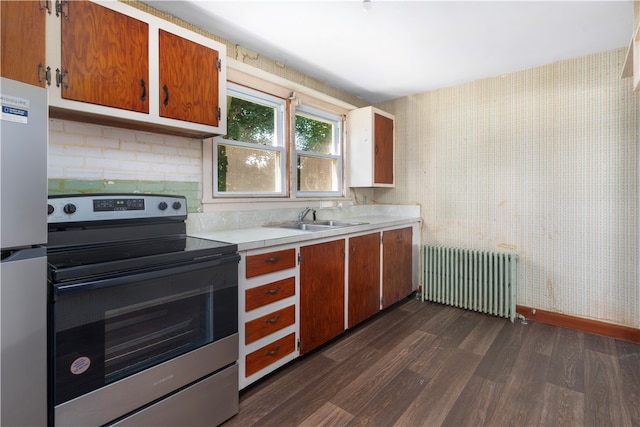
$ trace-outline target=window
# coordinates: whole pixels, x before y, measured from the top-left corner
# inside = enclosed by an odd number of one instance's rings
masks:
[[[335,105],[322,96],[318,98],[303,93],[298,95],[287,87],[263,82],[257,86],[254,79],[249,87],[234,83],[227,83],[227,135],[214,138],[204,144],[205,153],[203,171],[209,178],[204,185],[203,199],[212,203],[213,199],[264,198],[328,198],[343,197],[343,116],[347,110],[343,105]],[[240,82],[246,83],[241,77]]]
[[[286,151],[284,133],[284,122],[285,100],[235,84],[229,83],[227,90],[227,135],[214,139],[214,196],[282,196],[286,194]]]
[[[304,105],[297,106],[295,118],[295,139],[297,174],[297,196],[340,196],[342,183],[342,147],[341,143],[342,129],[342,117]]]

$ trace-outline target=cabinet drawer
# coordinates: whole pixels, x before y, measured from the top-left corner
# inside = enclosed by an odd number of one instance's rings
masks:
[[[291,277],[285,279],[245,290],[245,311],[249,311],[276,301],[295,295],[295,277]]]
[[[246,358],[245,377],[248,377],[253,374],[291,353],[295,350],[295,333],[292,333],[284,337],[247,355]]]
[[[280,251],[276,251],[262,254],[247,256],[246,261],[246,278],[254,277],[260,275],[295,267],[295,248]]]
[[[295,323],[295,306],[290,306],[250,321],[245,324],[245,344],[248,344],[268,335],[287,326],[291,325]]]

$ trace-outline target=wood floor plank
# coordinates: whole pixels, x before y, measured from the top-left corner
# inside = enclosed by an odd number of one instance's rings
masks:
[[[333,369],[335,362],[317,353],[293,363],[285,369],[269,377],[256,386],[250,388],[241,394],[239,414],[227,422],[226,426],[245,426],[252,425],[266,416],[284,401],[302,392],[307,388],[309,383],[315,383],[325,375],[324,371]]]
[[[329,347],[322,349],[323,354],[330,359],[340,362],[350,357],[356,351],[377,341],[386,331],[399,329],[398,325],[402,323],[413,314],[411,311],[401,310],[399,306],[397,309],[385,312],[378,316],[365,322],[354,329],[344,333],[349,339],[341,339],[334,343]]]
[[[480,318],[475,327],[471,332],[459,346],[460,350],[465,350],[479,355],[484,356],[500,331],[508,322],[504,319],[486,315]]]
[[[487,351],[475,374],[492,381],[504,383],[508,380],[516,358],[521,348],[525,336],[529,330],[528,326],[520,323],[509,323],[502,328]]]
[[[341,363],[328,370],[322,370],[324,375],[313,382],[304,382],[304,386],[295,394],[286,399],[280,400],[273,410],[260,419],[259,424],[264,425],[282,426],[297,425],[312,414],[360,375],[364,369],[377,361],[382,355],[373,348],[363,348]]]
[[[320,427],[327,426],[336,427],[347,426],[354,416],[333,404],[329,402],[327,402],[319,409],[300,423],[301,426],[306,427]]]
[[[395,424],[401,426],[429,426],[442,424],[449,411],[454,405],[480,361],[481,357],[472,353],[456,349],[451,356],[438,372],[429,382],[429,386],[422,391],[408,407]]]
[[[349,427],[356,426],[389,426],[393,425],[420,392],[425,388],[427,383],[425,379],[419,375],[406,369],[396,376],[378,392],[373,397],[356,415],[353,420],[349,423]]]
[[[624,403],[624,398],[619,380],[620,376],[617,357],[597,351],[587,350],[585,356],[585,426],[631,426],[631,420],[629,412]]]
[[[620,370],[620,384],[624,398],[625,406],[628,410],[632,425],[636,426],[640,426],[640,344],[617,340],[618,359]]]
[[[554,344],[554,349],[551,355],[549,370],[547,376],[547,382],[576,391],[584,393],[584,333],[580,331],[558,328],[556,334],[556,338]]]
[[[240,396],[240,412],[223,426],[292,426],[339,425],[384,427],[394,425],[404,427],[439,425],[477,426],[527,425],[556,426],[613,426],[640,425],[640,344],[631,343],[531,322],[527,325],[514,323],[446,306],[407,299],[328,344],[289,364],[243,391]],[[468,319],[472,319],[478,323],[469,328]]]
[[[532,351],[546,355],[550,357],[554,349],[556,334],[559,328],[543,323],[533,322],[529,324],[528,342]]]
[[[498,426],[506,425],[523,426],[537,425],[542,416],[543,408],[543,401],[539,398],[543,393],[546,382],[546,374],[549,362],[549,356],[531,351],[523,347],[515,363],[510,377],[506,383],[497,404],[498,410],[494,411],[488,424]]]
[[[541,418],[539,425],[546,426],[562,426],[571,427],[584,425],[584,394],[570,389],[553,384],[546,383],[542,397],[543,403],[543,408]]]
[[[445,331],[448,325],[453,322],[456,318],[464,313],[464,310],[457,309],[457,308],[429,302],[430,303],[424,303],[425,310],[431,310],[435,312],[435,315],[427,321],[420,327],[423,331],[437,335]]]
[[[487,380],[476,375],[472,375],[462,392],[449,412],[442,424],[444,426],[473,426],[486,425],[496,409],[498,401],[504,387],[504,384]]]
[[[375,395],[375,391],[382,389],[412,361],[423,353],[430,346],[435,336],[415,329],[407,338],[397,345],[394,351],[384,354],[367,368],[356,378],[331,398],[331,402],[354,414],[359,412]]]
[[[463,341],[469,336],[471,331],[474,329],[478,322],[478,313],[465,312],[461,315],[456,317],[449,325],[439,336],[444,339],[443,345],[455,348],[458,348]]]

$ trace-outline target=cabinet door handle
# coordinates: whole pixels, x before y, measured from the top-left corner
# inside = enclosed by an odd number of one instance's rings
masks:
[[[273,349],[274,350],[269,350],[265,352],[265,356],[270,356],[275,354],[279,351],[280,347],[281,346],[278,346]]]
[[[268,258],[265,259],[264,262],[269,263],[273,263],[277,262],[280,258],[280,255],[278,255]]]
[[[163,90],[165,94],[165,97],[163,101],[163,105],[166,106],[168,105],[169,101],[169,93],[167,85],[163,85]]]
[[[279,320],[280,314],[276,314],[275,316],[271,318],[265,319],[265,323],[270,324],[274,324]]]
[[[269,289],[265,291],[265,294],[268,295],[274,295],[278,293],[281,288],[279,286],[273,289]]]
[[[147,101],[146,100],[147,92],[146,85],[144,79],[141,79],[140,82],[139,82],[142,88],[142,93],[140,99],[143,102]]]

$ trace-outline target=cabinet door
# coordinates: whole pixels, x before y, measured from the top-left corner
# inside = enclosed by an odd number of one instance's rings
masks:
[[[407,296],[412,292],[412,227],[393,230],[383,232],[383,307],[387,307]]]
[[[218,63],[219,53],[215,50],[160,29],[159,36],[159,44],[160,116],[179,120],[192,122],[214,126],[218,126]]]
[[[345,239],[318,244],[300,247],[300,354],[306,353],[338,335],[344,331],[344,277]]]
[[[0,54],[0,75],[7,78],[38,86],[45,87],[44,73],[45,61],[45,21],[47,11],[44,7],[44,1],[12,1],[2,0],[0,4],[1,27]]]
[[[70,1],[68,5],[68,17],[61,18],[62,34],[61,56],[63,81],[62,88],[62,98],[145,113],[149,112],[148,96],[149,66],[148,39],[149,35],[148,24],[97,4],[85,1]]]
[[[348,326],[352,327],[378,312],[380,305],[380,233],[375,233],[349,239],[349,262],[348,285]]]
[[[375,141],[374,152],[374,182],[378,184],[394,184],[394,179],[393,174],[394,170],[393,166],[394,162],[393,132],[394,120],[376,113],[374,115],[374,137]]]

